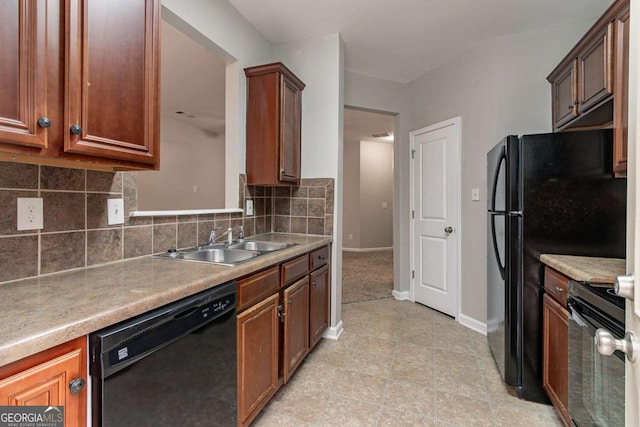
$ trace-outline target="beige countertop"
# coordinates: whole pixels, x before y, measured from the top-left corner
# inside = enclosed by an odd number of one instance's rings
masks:
[[[542,254],[539,259],[545,264],[564,274],[574,280],[579,281],[587,281],[597,283],[608,283],[613,284],[616,276],[625,274],[626,268],[626,262],[624,259],[612,258],[589,257],[566,255]]]
[[[228,281],[233,280],[323,246],[332,241],[331,237],[273,233],[254,237],[254,239],[294,242],[300,244],[233,267],[196,262],[156,259],[149,256],[89,268],[74,270],[28,279],[6,282],[0,286],[0,299],[2,306],[0,329],[0,366],[4,365],[105,327]]]

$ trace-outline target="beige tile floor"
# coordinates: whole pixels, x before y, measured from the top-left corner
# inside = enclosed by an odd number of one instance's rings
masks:
[[[323,340],[308,357],[289,383],[280,390],[253,425],[258,426],[429,426],[453,427],[458,426],[561,427],[562,423],[551,407],[523,401],[511,395],[501,380],[484,336],[458,324],[453,319],[418,304],[392,299],[343,305],[344,333],[338,341]]]

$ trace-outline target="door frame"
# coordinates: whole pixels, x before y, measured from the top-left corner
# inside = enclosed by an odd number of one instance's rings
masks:
[[[457,139],[457,157],[455,164],[457,182],[454,188],[457,205],[457,218],[454,225],[456,232],[458,241],[456,253],[456,264],[455,268],[457,273],[456,312],[455,318],[458,322],[461,314],[461,295],[462,291],[461,270],[461,244],[463,231],[461,226],[462,206],[461,193],[462,195],[461,159],[462,119],[460,115],[419,129],[417,129],[409,132],[410,164],[409,177],[410,207],[409,211],[410,231],[409,239],[410,255],[409,274],[410,280],[409,299],[415,303],[415,278],[413,273],[415,270],[415,254],[413,250],[415,241],[415,221],[413,217],[415,210],[414,183],[415,173],[415,168],[413,160],[413,155],[415,147],[415,139],[417,135],[436,130],[445,127],[453,125],[456,129]]]

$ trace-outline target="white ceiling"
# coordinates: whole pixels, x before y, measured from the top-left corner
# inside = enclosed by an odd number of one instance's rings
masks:
[[[381,142],[392,142],[393,138],[382,138],[372,137],[372,134],[380,134],[385,133],[394,134],[394,116],[347,108],[344,108],[344,129],[343,138],[345,143],[350,143],[362,141]]]
[[[403,83],[411,81],[494,38],[515,33],[523,33],[577,23],[594,22],[613,0],[229,0],[232,5],[261,33],[274,45],[339,32],[344,40],[346,70],[370,76]]]

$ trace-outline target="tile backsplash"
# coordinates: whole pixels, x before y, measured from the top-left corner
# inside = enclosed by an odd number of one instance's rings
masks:
[[[0,162],[0,241],[7,256],[0,257],[0,283],[8,281],[89,266],[162,252],[171,247],[185,248],[206,242],[212,229],[243,225],[246,237],[269,232],[332,235],[333,226],[334,180],[329,178],[302,179],[300,187],[270,187],[247,185],[244,174],[240,176],[240,207],[248,199],[254,200],[254,216],[245,216],[241,213],[231,213],[158,217],[129,217],[127,213],[137,208],[137,190],[135,173],[119,172],[104,172],[5,162]],[[17,197],[42,197],[44,207],[44,226],[42,230],[17,231]],[[107,202],[108,198],[123,198],[125,202],[125,224],[107,225]]]

